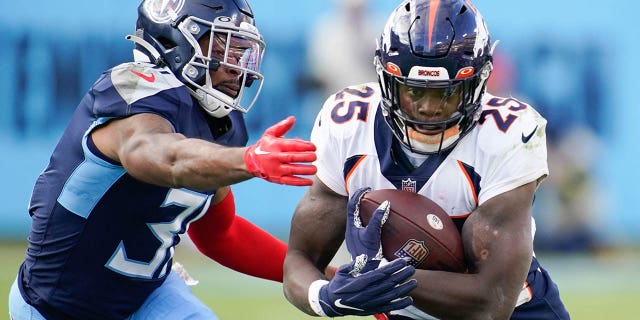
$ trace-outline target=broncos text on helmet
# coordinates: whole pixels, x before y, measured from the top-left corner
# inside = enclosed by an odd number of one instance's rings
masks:
[[[136,43],[134,54],[136,61],[149,62],[168,67],[180,81],[188,87],[191,94],[210,115],[218,118],[226,116],[230,111],[235,110],[245,113],[253,106],[261,90],[264,77],[259,70],[265,47],[263,37],[255,26],[253,12],[246,0],[145,0],[138,6],[138,17],[135,36],[126,37]],[[212,81],[209,70],[217,71],[221,67],[238,75],[238,83],[225,83],[223,87],[216,86]],[[203,50],[200,45],[208,36],[208,50]]]
[[[382,33],[378,40],[374,61],[382,91],[382,106],[386,121],[399,141],[413,152],[424,154],[432,154],[451,148],[474,127],[479,116],[481,98],[485,90],[485,86],[492,69],[492,49],[488,30],[482,17],[475,7],[467,0],[407,0],[397,7],[390,16]],[[445,119],[434,121],[417,120],[400,107],[400,88],[411,90],[439,90],[443,102],[455,95],[457,110]]]

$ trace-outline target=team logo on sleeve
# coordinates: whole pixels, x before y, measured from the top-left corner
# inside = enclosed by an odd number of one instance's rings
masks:
[[[403,191],[407,191],[416,193],[416,181],[410,178],[405,179],[407,180],[402,180],[401,183],[401,187]]]
[[[184,6],[185,0],[145,0],[144,8],[147,12],[151,20],[157,23],[163,23],[167,22],[171,20],[177,20],[178,14]]]
[[[394,255],[400,258],[409,258],[410,260],[408,263],[414,266],[417,266],[424,261],[429,254],[429,250],[425,245],[423,241],[419,241],[414,239],[409,239],[399,250],[394,253]]]

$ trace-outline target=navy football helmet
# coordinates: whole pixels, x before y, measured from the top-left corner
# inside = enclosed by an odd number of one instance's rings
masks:
[[[145,0],[139,5],[135,36],[126,37],[136,43],[134,55],[136,61],[146,61],[169,67],[176,77],[188,87],[192,95],[209,114],[218,118],[226,116],[231,110],[238,110],[245,113],[254,105],[262,87],[263,77],[259,70],[265,45],[261,35],[255,26],[253,12],[246,0]],[[221,66],[239,76],[239,83],[225,83],[222,88],[215,88],[208,70],[218,70]],[[200,41],[207,36],[209,40],[209,50],[201,50]]]
[[[481,111],[481,98],[485,90],[486,81],[492,71],[492,49],[490,45],[489,33],[482,17],[475,7],[467,0],[443,0],[439,1],[417,0],[406,0],[390,16],[378,41],[374,60],[382,92],[382,109],[386,120],[398,140],[412,151],[421,154],[432,154],[451,148],[474,127]],[[400,108],[400,89],[407,90],[423,90],[436,89],[442,92],[442,102],[455,95],[457,110],[446,119],[438,121],[419,121]],[[429,135],[420,133],[429,131]]]

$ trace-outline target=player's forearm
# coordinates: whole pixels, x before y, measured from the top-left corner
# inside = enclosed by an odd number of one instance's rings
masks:
[[[129,150],[123,160],[123,164],[131,175],[143,181],[163,186],[176,187],[184,187],[197,190],[212,190],[248,179],[252,177],[246,170],[243,159],[244,148],[231,148],[221,146],[197,139],[187,139],[175,134],[164,134],[160,135],[151,135],[137,139],[128,146]]]
[[[416,307],[442,320],[457,319],[508,319],[515,306],[516,297],[511,290],[505,290],[493,283],[484,283],[481,277],[476,274],[464,274],[438,271],[416,270],[415,277],[419,283],[418,287],[411,292]]]
[[[344,240],[345,221],[344,214],[347,202],[347,198],[334,193],[321,181],[317,177],[313,178],[314,183],[304,195],[298,204],[291,223],[291,230],[289,240],[289,247],[284,265],[284,294],[291,303],[304,312],[311,315],[318,315],[311,308],[308,301],[309,286],[315,281],[321,279],[327,279],[321,271],[328,265]]]
[[[283,288],[284,294],[288,301],[302,311],[310,315],[317,316],[317,315],[310,306],[308,300],[308,289],[312,282],[321,279],[326,279],[326,277],[302,255],[291,251],[288,251],[285,259],[284,268],[284,275]]]
[[[514,308],[530,267],[532,254],[532,241],[529,209],[533,196],[534,182],[524,186],[497,196],[484,203],[467,218],[462,231],[462,235],[465,251],[465,257],[471,267],[470,274],[464,274],[445,272],[421,271],[415,272],[420,285],[412,294],[416,306],[441,319],[508,319]]]
[[[252,178],[252,175],[247,172],[243,158],[246,148],[229,147],[225,147],[209,143],[201,140],[193,139],[188,139],[180,141],[176,147],[176,160],[173,164],[172,169],[172,175],[177,186],[188,187],[199,190],[208,190],[230,185]]]

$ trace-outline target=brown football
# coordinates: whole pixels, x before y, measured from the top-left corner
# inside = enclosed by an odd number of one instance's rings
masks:
[[[460,234],[453,221],[441,207],[430,199],[413,192],[392,189],[372,190],[365,194],[360,203],[360,213],[363,225],[367,224],[372,214],[384,200],[390,201],[390,214],[382,229],[381,241],[384,257],[390,261],[400,257],[406,257],[410,259],[410,263],[419,269],[440,270],[455,272],[466,272],[462,240]]]

